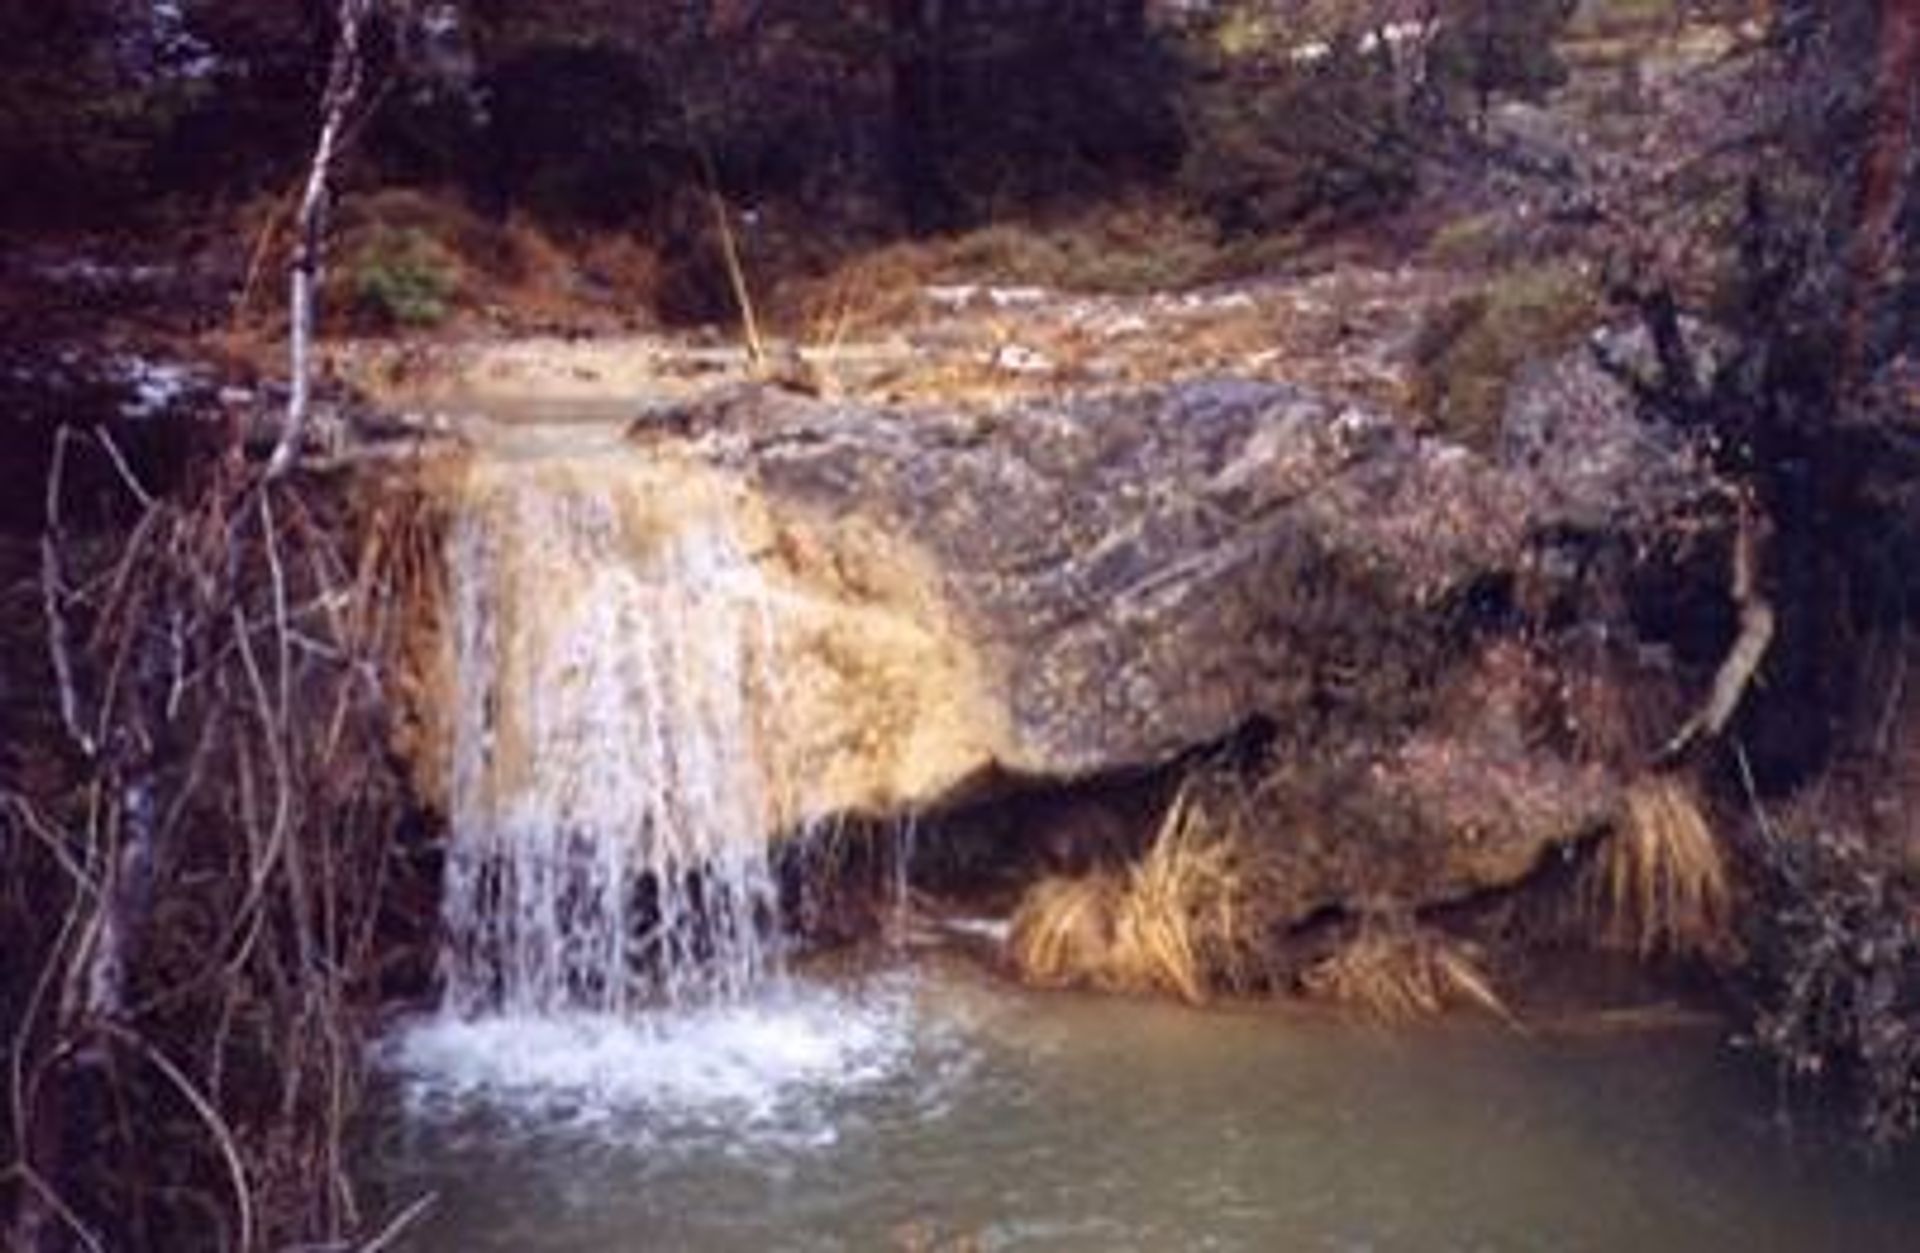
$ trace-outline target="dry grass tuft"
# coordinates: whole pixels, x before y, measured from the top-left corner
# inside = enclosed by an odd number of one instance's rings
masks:
[[[1040,880],[1026,893],[1014,918],[1008,947],[1015,966],[1023,979],[1042,986],[1068,986],[1105,972],[1114,946],[1118,906],[1126,891],[1124,878],[1105,871],[1079,877],[1054,876]]]
[[[1662,775],[1641,780],[1628,789],[1626,818],[1601,844],[1589,885],[1587,904],[1602,944],[1650,957],[1658,954],[1710,957],[1725,955],[1731,944],[1731,896],[1725,860],[1691,785],[1676,776]]]
[[[1390,1023],[1434,1016],[1456,1007],[1476,1008],[1511,1024],[1516,1021],[1484,970],[1461,945],[1441,935],[1409,925],[1366,926],[1355,939],[1302,974],[1302,990],[1311,997],[1357,1009],[1370,1016]]]
[[[1241,995],[1255,990],[1266,981],[1265,949],[1271,928],[1263,906],[1267,873],[1248,849],[1238,823],[1202,802],[1190,787],[1177,796],[1146,856],[1123,873],[1100,872],[1079,878],[1045,879],[1031,889],[1015,916],[1009,948],[1015,967],[1026,981],[1046,986],[1081,985],[1128,993],[1168,993],[1198,1005],[1220,990]]]

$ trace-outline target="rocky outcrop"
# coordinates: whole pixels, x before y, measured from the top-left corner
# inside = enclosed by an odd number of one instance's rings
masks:
[[[752,394],[694,414],[700,458],[749,485],[797,538],[789,573],[801,581],[868,560],[871,545],[909,552],[980,664],[992,704],[1005,712],[994,765],[1021,774],[1071,777],[1147,763],[1225,736],[1255,717],[1288,723],[1367,689],[1379,719],[1417,705],[1477,584],[1522,560],[1529,507],[1522,483],[1455,449],[1409,436],[1391,420],[1282,387],[1216,383],[988,413],[886,413]]]
[[[1450,899],[1525,876],[1546,849],[1604,824],[1618,789],[1617,761],[1571,732],[1565,677],[1520,600],[1550,601],[1587,576],[1553,555],[1571,530],[1644,524],[1668,510],[1691,470],[1656,442],[1638,444],[1659,466],[1605,467],[1616,510],[1596,515],[1591,468],[1516,455],[1503,465],[1408,431],[1393,419],[1285,386],[1214,382],[981,411],[887,411],[744,387],[642,418],[617,449],[475,456],[459,479],[467,510],[514,515],[516,482],[618,499],[610,559],[644,566],[668,534],[693,525],[723,528],[756,571],[776,687],[760,703],[785,826],[845,813],[880,816],[953,804],[995,781],[1062,782],[1155,766],[1253,728],[1280,746],[1271,837],[1298,866],[1298,913],[1370,893],[1417,901]],[[540,634],[563,626],[570,598],[557,574],[541,592]],[[1641,509],[1629,498],[1641,479],[1664,493]]]

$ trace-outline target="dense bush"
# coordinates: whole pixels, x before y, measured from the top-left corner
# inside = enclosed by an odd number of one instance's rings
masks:
[[[1361,216],[1400,205],[1417,188],[1419,154],[1413,143],[1415,122],[1392,67],[1344,43],[1322,62],[1296,67],[1225,57],[1199,69],[1186,93],[1191,148],[1181,175],[1181,187],[1228,237],[1280,230],[1319,215]]]
[[[668,89],[654,80],[640,56],[606,44],[541,43],[517,52],[484,75],[489,122],[480,136],[485,183],[498,204],[518,203],[550,216],[607,223],[627,219],[657,199],[664,185],[692,174],[691,163],[671,141],[675,120],[667,114]]]
[[[774,262],[776,271],[818,269],[821,240],[847,251],[902,230],[975,228],[1152,188],[1205,215],[1229,239],[1395,207],[1415,189],[1429,116],[1415,66],[1336,38],[1333,57],[1296,65],[1287,51],[1314,31],[1284,23],[1234,24],[1251,8],[1227,4],[1192,24],[1144,24],[1140,6],[1117,3],[993,10],[869,2],[832,6],[777,0],[740,14],[702,6],[635,6],[584,0],[533,8],[478,0],[463,5],[399,5],[370,31],[375,109],[354,131],[351,171],[360,184],[455,187],[496,217],[520,210],[561,226],[642,230],[668,258],[685,258],[688,311],[721,304],[710,193],[760,222],[809,222],[813,238]],[[73,204],[95,206],[102,221],[168,197],[242,197],[289,186],[306,159],[331,36],[327,6],[288,0],[194,0],[183,8],[196,62],[142,75],[116,55],[137,9],[88,0],[57,8],[0,0],[9,72],[0,88],[0,164],[33,173],[30,207],[65,222]],[[1552,78],[1540,64],[1563,0],[1479,7],[1464,1],[1434,65],[1478,91],[1532,89]]]
[[[1455,0],[1432,49],[1430,71],[1434,84],[1453,100],[1453,108],[1483,107],[1496,93],[1535,101],[1565,82],[1568,70],[1556,51],[1556,42],[1578,7],[1577,0]]]
[[[920,163],[933,168],[945,203],[932,207],[931,221],[946,226],[975,225],[1011,211],[1109,195],[1125,187],[1162,181],[1179,167],[1186,141],[1177,100],[1181,67],[1169,49],[1145,38],[1086,43],[1073,32],[1041,29],[1027,38],[1005,34],[954,49],[940,68],[940,109],[902,141],[921,147]]]
[[[1888,1146],[1920,1132],[1920,933],[1910,920],[1917,906],[1912,889],[1860,834],[1818,820],[1760,833],[1759,847],[1765,908],[1752,913],[1766,924],[1751,929],[1758,1010],[1755,1037],[1795,1083],[1825,1091],[1838,1086],[1849,1100],[1851,1116],[1871,1143]]]
[[[1911,385],[1920,342],[1915,306],[1920,217],[1915,212],[1911,90],[1920,29],[1898,38],[1909,9],[1867,0],[1787,0],[1773,51],[1720,124],[1730,141],[1742,203],[1719,242],[1726,253],[1716,289],[1699,302],[1718,319],[1720,345],[1708,360],[1683,325],[1687,286],[1662,269],[1665,240],[1627,237],[1635,259],[1617,289],[1642,315],[1663,366],[1657,382],[1637,389],[1652,416],[1692,431],[1744,505],[1759,541],[1754,583],[1778,619],[1757,680],[1730,728],[1739,752],[1727,756],[1729,783],[1754,812],[1750,853],[1759,899],[1749,942],[1757,1040],[1794,1079],[1825,1084],[1852,1098],[1862,1127],[1883,1143],[1920,1132],[1920,908],[1902,846],[1913,766],[1903,759],[1920,730],[1903,710],[1904,666],[1920,601],[1920,390]],[[1763,808],[1785,799],[1789,817],[1769,819]]]
[[[79,0],[65,5],[36,4],[23,0],[5,0],[0,3],[0,221],[36,220],[76,224],[122,215],[137,206],[146,189],[142,176],[146,158],[181,102],[123,72],[117,62],[111,6]]]

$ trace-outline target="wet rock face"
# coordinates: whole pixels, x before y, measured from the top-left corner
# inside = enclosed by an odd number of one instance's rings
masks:
[[[641,562],[675,526],[722,527],[754,566],[774,662],[763,723],[785,828],[837,815],[880,817],[962,803],[996,778],[1058,784],[1149,769],[1255,728],[1277,748],[1259,828],[1293,870],[1293,915],[1373,896],[1418,904],[1454,898],[1524,877],[1550,847],[1593,831],[1612,811],[1623,761],[1564,733],[1567,686],[1537,625],[1526,625],[1515,586],[1540,564],[1542,546],[1592,523],[1589,492],[1569,492],[1552,477],[1587,470],[1554,462],[1502,465],[1406,430],[1392,419],[1282,385],[1213,382],[983,411],[887,411],[754,388],[728,392],[636,423],[624,446],[595,454],[589,490],[627,494],[619,560]],[[482,473],[498,506],[499,465]],[[1613,475],[1617,493],[1631,494],[1633,475]]]

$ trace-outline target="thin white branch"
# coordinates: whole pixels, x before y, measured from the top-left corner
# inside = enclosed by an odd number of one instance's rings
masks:
[[[61,499],[67,445],[71,437],[71,429],[63,426],[55,435],[45,494],[45,523],[41,541],[41,587],[50,662],[55,676],[62,721],[69,736],[89,759],[96,754],[97,744],[93,736],[83,727],[65,608],[67,594],[60,561]]]
[[[332,180],[349,114],[363,84],[362,33],[376,0],[339,0],[338,29],[327,85],[321,101],[322,124],[296,220],[296,239],[290,286],[290,393],[281,436],[267,467],[268,478],[284,475],[298,459],[311,413],[312,340],[316,321],[315,304],[323,273],[326,211],[331,195]]]
[[[215,1106],[170,1059],[141,1035],[111,1023],[101,1023],[101,1029],[131,1046],[171,1083],[203,1123],[226,1165],[239,1222],[239,1253],[249,1253],[257,1247],[251,1187],[241,1151],[230,1128]]]
[[[141,482],[111,435],[104,427],[97,427],[93,433],[95,438],[107,455],[126,486],[144,509],[150,509],[155,503],[152,495]]]

